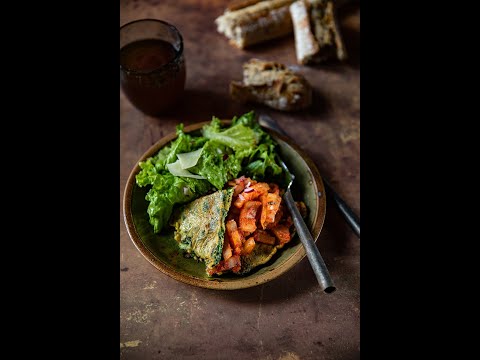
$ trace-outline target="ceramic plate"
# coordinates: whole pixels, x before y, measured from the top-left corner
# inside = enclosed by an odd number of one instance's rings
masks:
[[[148,218],[147,210],[148,202],[144,199],[149,187],[141,188],[136,185],[135,176],[141,170],[138,163],[154,155],[163,147],[176,138],[176,134],[172,133],[161,139],[143,154],[131,172],[126,185],[123,202],[124,218],[129,235],[139,252],[156,268],[165,274],[179,281],[192,285],[205,288],[224,290],[242,289],[262,284],[280,276],[297,264],[306,255],[304,249],[296,235],[284,248],[279,250],[269,262],[246,275],[225,274],[219,277],[207,277],[204,263],[185,257],[173,238],[173,228],[165,229],[159,234],[154,234]],[[323,182],[317,168],[311,159],[295,144],[289,139],[268,129],[264,128],[278,144],[278,152],[291,171],[296,176],[292,191],[295,201],[303,200],[308,208],[306,223],[310,230],[314,239],[317,240],[323,226],[325,215],[326,205]],[[200,133],[200,129],[210,121],[191,125],[184,128],[185,133]]]

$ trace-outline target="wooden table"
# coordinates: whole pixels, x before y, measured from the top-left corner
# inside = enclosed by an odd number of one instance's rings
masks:
[[[338,289],[335,293],[328,295],[321,292],[306,258],[284,275],[264,285],[240,291],[216,291],[193,287],[176,281],[158,271],[144,259],[134,246],[127,233],[120,209],[120,259],[121,305],[120,321],[121,357],[131,359],[280,359],[284,360],[311,359],[358,359],[360,351],[359,319],[360,283],[360,241],[345,223],[331,200],[327,199],[327,211],[325,225],[317,243]],[[121,156],[120,203],[129,173],[141,155],[162,136],[174,131],[179,121],[188,124],[211,119],[212,115],[223,118],[230,118],[253,109],[265,112],[276,119],[287,132],[315,161],[321,172],[360,217],[359,177],[360,173],[360,88],[359,49],[360,10],[358,5],[344,6],[339,13],[341,28],[350,58],[345,64],[334,63],[316,67],[297,66],[297,70],[306,75],[315,90],[314,105],[309,111],[294,114],[282,113],[259,106],[236,104],[229,99],[228,86],[232,79],[241,79],[242,63],[253,57],[296,65],[293,35],[244,51],[231,47],[225,38],[216,32],[214,20],[223,10],[228,2],[217,0],[154,0],[148,1],[121,1],[120,25],[139,18],[159,18],[175,24],[183,35],[187,65],[186,91],[182,106],[170,115],[159,118],[145,116],[133,107],[120,91]]]

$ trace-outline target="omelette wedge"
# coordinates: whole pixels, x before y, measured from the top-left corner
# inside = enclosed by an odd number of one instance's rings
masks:
[[[179,247],[196,258],[205,262],[207,270],[213,268],[221,261],[225,232],[225,220],[232,201],[233,189],[221,190],[197,199],[182,207],[175,217],[173,223],[175,230],[174,238],[178,242]]]

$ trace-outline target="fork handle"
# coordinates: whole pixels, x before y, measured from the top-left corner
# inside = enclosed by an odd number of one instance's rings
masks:
[[[323,183],[325,184],[326,191],[332,195],[335,202],[339,210],[349,225],[356,235],[360,238],[360,220],[353,211],[347,204],[338,194],[332,187],[326,179],[322,176]],[[260,124],[277,132],[289,138],[289,136],[278,124],[278,123],[269,116],[265,114],[259,115],[259,120]]]
[[[326,293],[330,293],[335,292],[336,288],[320,253],[296,205],[290,190],[288,188],[284,195],[287,206],[292,216],[294,224],[300,239],[305,249],[307,257],[318,281],[322,290]]]
[[[338,194],[336,191],[334,191],[328,181],[323,177],[323,182],[327,191],[332,195],[337,206],[339,210],[342,214],[349,225],[358,238],[360,238],[360,220],[353,211]]]

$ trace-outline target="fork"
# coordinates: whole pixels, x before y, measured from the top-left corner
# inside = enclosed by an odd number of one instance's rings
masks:
[[[351,228],[354,233],[360,238],[360,220],[358,217],[342,198],[338,194],[329,183],[326,178],[322,176],[322,180],[324,184],[326,191],[332,195],[334,201],[347,223]],[[273,130],[287,137],[289,137],[287,133],[278,125],[274,119],[265,114],[261,114],[258,118],[260,125],[264,126]]]
[[[284,195],[284,199],[291,214],[296,229],[300,239],[305,249],[307,257],[310,263],[322,290],[326,293],[330,293],[335,292],[336,288],[331,278],[327,268],[311,234],[306,225],[296,205],[290,190],[292,184],[295,178],[281,158],[277,154],[277,159],[286,174],[288,185]]]

